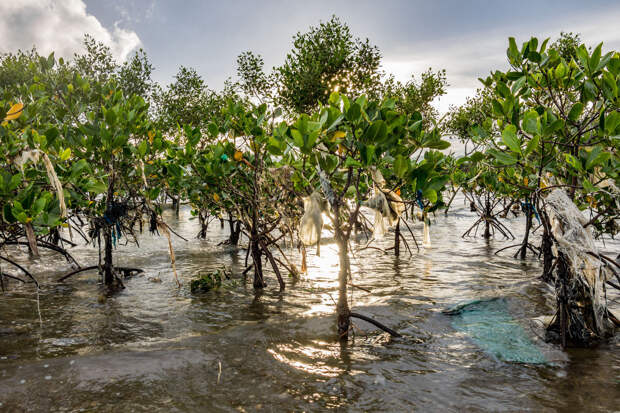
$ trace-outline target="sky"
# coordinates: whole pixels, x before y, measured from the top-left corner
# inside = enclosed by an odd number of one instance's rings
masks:
[[[163,0],[0,0],[0,52],[10,52],[35,46],[43,55],[55,50],[57,56],[69,57],[80,50],[84,32],[109,45],[117,60],[122,61],[139,48],[144,48],[155,69],[153,79],[164,85],[169,84],[181,65],[195,68],[212,89],[220,89],[227,78],[235,76],[235,60],[240,53],[250,50],[263,56],[267,70],[282,63],[291,46],[294,34],[328,19],[335,14],[348,24],[356,37],[367,38],[382,51],[384,70],[403,82],[429,69],[446,69],[449,85],[447,94],[434,102],[441,112],[461,103],[479,87],[478,77],[486,77],[491,70],[506,68],[507,37],[514,36],[520,43],[532,37],[555,39],[561,31],[578,32],[586,44],[595,45],[604,41],[604,50],[620,50],[620,1],[602,0],[471,1],[453,0],[360,0],[302,1],[266,0],[259,1]]]

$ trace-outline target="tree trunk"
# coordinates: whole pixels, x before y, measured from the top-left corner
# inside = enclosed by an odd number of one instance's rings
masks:
[[[339,338],[342,342],[348,340],[348,333],[350,325],[350,311],[347,299],[347,288],[348,276],[350,272],[350,263],[348,255],[348,244],[344,234],[338,227],[335,231],[335,236],[339,251],[339,293],[337,305],[337,329]]]
[[[240,239],[241,227],[241,222],[239,221],[235,221],[232,216],[229,215],[229,219],[228,219],[230,231],[229,240],[229,244],[234,246],[238,245],[239,239]]]
[[[526,224],[525,233],[521,248],[520,247],[519,253],[520,259],[525,259],[529,242],[529,235],[532,225],[532,218],[533,212],[528,205],[526,208]]]
[[[208,228],[208,224],[203,216],[201,212],[198,213],[198,214],[200,229],[197,238],[201,239],[205,239],[206,237],[206,233]]]
[[[60,234],[58,228],[54,228],[50,230],[51,238],[51,243],[58,246],[60,243]]]
[[[114,278],[114,271],[112,259],[112,239],[111,232],[113,227],[109,226],[104,226],[104,263],[103,267],[104,277],[104,285],[112,285]]]
[[[485,208],[485,214],[484,218],[485,222],[485,227],[484,238],[488,240],[491,236],[490,230],[491,210],[489,195],[487,193],[486,197]]]
[[[395,252],[395,256],[399,257],[400,251],[400,217],[397,221],[395,228],[395,244],[394,248]]]
[[[34,229],[31,222],[27,222],[24,226],[25,231],[27,240],[28,240],[29,250],[31,257],[37,259],[40,257],[37,244],[36,236],[34,232]]]
[[[262,289],[266,287],[266,284],[263,277],[262,260],[262,252],[258,242],[258,234],[253,234],[253,238],[251,242],[251,253],[254,265],[254,278],[253,285],[255,289]]]
[[[542,277],[543,281],[550,283],[553,281],[552,266],[553,262],[552,241],[551,235],[549,232],[547,223],[545,223],[544,228],[543,236],[542,237],[541,248],[543,256],[543,273]]]
[[[103,229],[104,231],[104,264],[103,268],[104,282],[105,285],[112,285],[114,278],[114,273],[112,257],[112,232],[114,229],[114,223],[110,223],[106,218]],[[112,171],[108,178],[108,186],[106,200],[106,216],[111,214],[114,196],[114,171]]]
[[[598,251],[589,227],[585,227],[587,220],[563,190],[555,189],[546,198],[546,212],[549,218],[551,231],[558,254],[557,263],[555,267],[555,288],[557,300],[557,311],[554,320],[547,328],[547,337],[551,340],[561,342],[563,346],[590,346],[614,334],[614,325],[610,318],[606,302],[605,283],[612,275],[596,256]]]

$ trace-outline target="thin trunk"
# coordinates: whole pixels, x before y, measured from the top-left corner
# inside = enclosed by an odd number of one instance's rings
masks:
[[[103,268],[104,274],[104,285],[111,285],[114,280],[114,272],[112,258],[112,232],[114,229],[114,223],[110,224],[106,221],[104,228],[104,264]],[[109,214],[112,210],[114,191],[114,172],[112,171],[108,178],[108,187],[106,201],[106,214]]]
[[[37,244],[36,236],[34,232],[34,229],[31,222],[27,222],[24,226],[25,231],[29,246],[29,249],[31,257],[37,259],[40,257],[38,249]]]
[[[337,305],[337,312],[338,334],[341,341],[345,341],[348,340],[348,333],[350,325],[350,311],[347,299],[347,287],[348,277],[350,270],[350,263],[348,255],[348,244],[344,233],[337,227],[335,231],[336,240],[339,250],[339,293]]]
[[[487,193],[485,204],[485,218],[484,216],[485,224],[485,228],[484,237],[485,239],[489,239],[491,235],[490,231],[491,209],[491,208],[489,196]]]
[[[445,215],[447,216],[448,215],[448,211],[452,203],[460,189],[460,186],[456,188],[449,201],[445,209],[444,214]]]
[[[532,218],[533,212],[528,204],[526,208],[526,224],[525,233],[521,248],[520,247],[519,253],[520,259],[525,259],[529,242],[529,236],[532,225]]]
[[[103,268],[104,272],[104,285],[111,285],[114,280],[114,272],[112,258],[112,238],[111,233],[113,227],[107,226],[104,229],[104,264]]]
[[[229,244],[234,246],[238,245],[238,244],[240,237],[241,230],[240,221],[235,221],[231,215],[230,214],[228,219],[230,232],[229,239]]]
[[[50,231],[51,233],[51,243],[58,246],[60,243],[60,238],[61,240],[60,234],[58,228],[54,228]]]
[[[395,228],[395,246],[394,248],[395,252],[395,256],[399,257],[400,251],[400,217],[397,221]]]
[[[541,248],[543,256],[543,273],[542,278],[545,282],[549,282],[549,283],[553,281],[552,266],[553,262],[552,239],[546,225],[544,225],[544,230],[542,238],[542,243]]]
[[[266,287],[266,284],[263,277],[262,260],[262,252],[257,240],[258,234],[253,234],[251,244],[251,253],[254,265],[254,280],[253,285],[255,289],[262,289]]]
[[[201,212],[199,212],[198,216],[199,220],[200,230],[198,234],[197,238],[201,239],[205,239],[206,237],[206,233],[208,225],[207,223],[206,225],[206,221]]]

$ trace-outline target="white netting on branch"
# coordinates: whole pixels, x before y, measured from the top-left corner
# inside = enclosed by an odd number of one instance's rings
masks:
[[[611,273],[602,263],[601,260],[590,254],[599,254],[590,227],[584,227],[588,220],[562,189],[555,189],[545,198],[545,207],[551,223],[551,233],[555,239],[554,248],[556,257],[560,252],[564,257],[569,270],[567,282],[575,286],[580,284],[590,297],[595,320],[595,328],[601,328],[605,325],[603,321],[606,315],[606,305],[604,285]],[[579,303],[580,307],[586,303]]]

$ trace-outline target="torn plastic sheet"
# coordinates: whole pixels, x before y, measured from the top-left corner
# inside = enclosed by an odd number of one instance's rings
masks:
[[[506,300],[502,297],[483,300],[476,300],[460,304],[444,312],[452,317],[452,325],[454,329],[467,335],[479,348],[492,357],[503,361],[533,364],[543,364],[549,362],[537,345],[533,343],[519,323],[513,319],[509,312]]]

